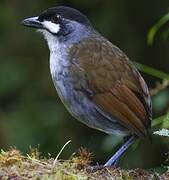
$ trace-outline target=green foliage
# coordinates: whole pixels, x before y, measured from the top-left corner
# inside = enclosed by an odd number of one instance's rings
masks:
[[[148,45],[152,45],[154,41],[155,37],[158,32],[162,27],[163,26],[169,21],[169,13],[168,13],[162,17],[149,31],[148,35],[147,40]],[[167,38],[169,35],[169,29],[167,29],[167,30],[163,32],[162,36],[165,38]]]
[[[165,73],[154,68],[150,67],[146,65],[144,65],[140,63],[137,62],[135,63],[138,69],[143,72],[156,78],[158,78],[162,80],[169,80],[169,74]]]
[[[168,122],[169,124],[169,113],[167,114],[154,119],[152,122],[152,127],[154,127],[166,122]],[[169,125],[168,126],[169,128]]]

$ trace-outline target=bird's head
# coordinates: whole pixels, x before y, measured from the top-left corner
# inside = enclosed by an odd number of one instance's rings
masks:
[[[38,16],[28,18],[23,20],[21,23],[22,24],[26,26],[35,28],[42,32],[47,37],[44,37],[48,40],[49,37],[47,36],[54,36],[57,38],[63,38],[71,34],[73,34],[77,36],[81,34],[86,34],[84,33],[88,30],[86,29],[91,29],[92,27],[87,17],[77,10],[69,7],[61,6],[57,6],[59,7],[54,7],[50,8],[43,12]]]

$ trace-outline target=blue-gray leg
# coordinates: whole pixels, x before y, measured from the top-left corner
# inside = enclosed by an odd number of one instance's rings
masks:
[[[116,165],[119,159],[126,150],[133,144],[135,140],[135,136],[131,136],[121,147],[109,160],[105,163],[104,167],[106,167]]]

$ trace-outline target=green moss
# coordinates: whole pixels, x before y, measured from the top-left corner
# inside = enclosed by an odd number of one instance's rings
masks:
[[[79,150],[79,155],[73,156],[70,160],[62,161],[57,160],[54,164],[54,159],[50,158],[48,159],[42,158],[37,150],[32,150],[27,156],[23,156],[20,151],[14,149],[10,149],[12,150],[6,152],[1,150],[0,157],[0,179],[4,180],[11,179],[20,180],[18,179],[49,180],[85,180],[89,179],[96,180],[100,179],[105,180],[113,179],[122,180],[148,179],[151,180],[157,179],[157,174],[156,172],[139,169],[131,170],[125,170],[118,168],[105,168],[101,170],[94,172],[89,172],[86,170],[90,167],[89,164],[91,161],[91,153],[84,149]],[[169,178],[169,173],[166,172],[161,175],[158,175],[158,177],[165,179]]]

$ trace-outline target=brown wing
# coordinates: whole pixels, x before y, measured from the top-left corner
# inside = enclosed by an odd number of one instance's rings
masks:
[[[73,67],[72,71],[78,75],[80,84],[77,88],[86,89],[90,92],[90,97],[93,102],[100,108],[111,115],[119,120],[119,123],[129,129],[132,133],[142,137],[146,135],[147,129],[150,124],[151,114],[151,102],[148,90],[146,85],[143,79],[139,73],[131,63],[123,52],[122,53],[119,49],[103,38],[101,39],[96,38],[94,39],[87,39],[82,42],[71,49]],[[83,87],[83,82],[86,81],[84,88]],[[79,75],[83,73],[83,76]]]

